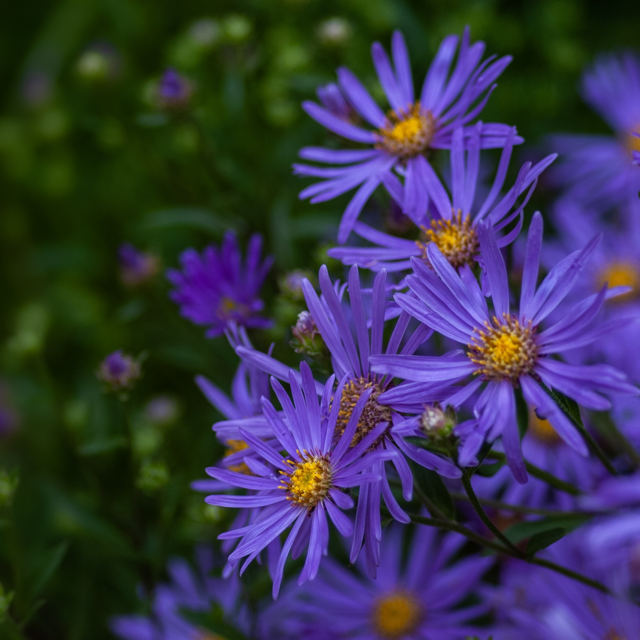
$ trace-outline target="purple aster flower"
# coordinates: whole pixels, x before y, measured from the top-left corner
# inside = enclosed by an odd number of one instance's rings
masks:
[[[258,315],[265,305],[258,297],[263,282],[273,262],[273,257],[268,257],[261,262],[262,238],[257,234],[253,235],[249,242],[245,264],[242,263],[242,258],[235,234],[228,231],[220,248],[210,245],[200,255],[193,249],[186,250],[181,256],[182,270],[168,270],[167,277],[176,288],[170,294],[172,300],[180,306],[182,315],[196,324],[208,326],[207,337],[215,337],[224,332],[226,328],[234,324],[251,328],[268,328],[272,321]]]
[[[280,444],[277,448],[271,447],[248,431],[240,430],[241,437],[271,466],[245,458],[253,476],[217,468],[208,468],[207,473],[216,479],[236,487],[254,491],[253,495],[212,495],[206,498],[207,502],[216,506],[236,508],[261,508],[260,515],[246,526],[221,534],[220,539],[242,539],[229,558],[231,566],[246,558],[240,570],[241,574],[255,557],[290,526],[290,531],[280,554],[274,576],[273,595],[277,597],[282,579],[285,562],[290,553],[297,557],[308,547],[307,557],[299,580],[300,584],[316,576],[322,555],[326,554],[329,536],[327,514],[342,535],[351,536],[354,526],[341,510],[353,507],[353,500],[344,490],[380,480],[375,473],[361,473],[364,469],[395,456],[394,452],[378,451],[362,456],[380,437],[387,425],[383,423],[374,428],[353,447],[351,445],[367,401],[373,390],[367,390],[358,401],[343,431],[339,429],[340,403],[331,402],[335,377],[331,377],[325,386],[320,402],[317,397],[316,385],[309,366],[302,362],[300,369],[301,386],[293,372],[289,377],[293,402],[279,382],[272,377],[272,387],[282,406],[286,420],[282,420],[269,400],[263,399],[264,414]],[[339,398],[349,381],[346,375],[339,383],[336,394]]]
[[[601,339],[622,326],[624,321],[616,319],[590,327],[605,298],[606,287],[577,304],[555,324],[543,330],[540,324],[567,296],[599,240],[595,238],[583,249],[568,256],[554,267],[536,289],[543,229],[542,217],[539,212],[534,215],[528,237],[518,314],[511,312],[507,271],[494,234],[483,222],[478,226],[479,240],[493,305],[492,313],[470,268],[464,265],[457,274],[433,242],[426,248],[431,268],[413,258],[414,274],[406,277],[411,294],[396,294],[395,299],[404,310],[447,337],[466,346],[466,351],[458,351],[439,357],[396,355],[371,356],[372,371],[398,376],[407,381],[382,395],[381,402],[428,401],[443,382],[465,382],[445,402],[457,407],[480,391],[473,409],[476,420],[457,432],[463,439],[459,461],[462,466],[470,465],[484,440],[493,441],[500,435],[509,465],[518,482],[527,482],[527,475],[522,455],[516,416],[514,388],[521,387],[526,402],[551,422],[562,439],[581,454],[587,455],[587,448],[581,436],[569,419],[540,385],[541,383],[570,397],[583,406],[598,410],[610,409],[610,403],[602,394],[638,395],[638,389],[629,383],[625,375],[609,365],[572,365],[550,357]]]
[[[640,149],[640,141],[633,134],[640,125],[640,58],[630,53],[621,56],[602,56],[584,75],[582,85],[583,98],[608,122],[616,136],[596,135],[556,135],[551,138],[550,143],[562,155],[562,161],[550,175],[556,184],[566,190],[569,198],[584,205],[605,209],[636,199],[640,186],[640,174],[630,161]]]
[[[421,465],[446,477],[458,478],[462,472],[449,461],[403,440],[405,435],[413,435],[413,430],[396,434],[393,424],[404,421],[394,407],[379,403],[378,399],[392,381],[388,377],[373,374],[369,365],[369,354],[397,354],[410,321],[408,313],[401,313],[385,349],[383,341],[386,307],[386,271],[380,271],[374,280],[370,315],[365,308],[357,266],[352,267],[349,276],[349,308],[345,309],[330,279],[326,266],[322,266],[318,276],[323,297],[319,298],[309,281],[304,281],[303,288],[310,315],[330,353],[336,378],[348,381],[334,398],[339,398],[338,431],[343,433],[352,417],[354,409],[366,394],[368,399],[357,425],[351,446],[353,450],[373,432],[380,432],[370,448],[361,452],[367,460],[373,450],[397,453],[391,460],[402,483],[404,497],[408,500],[412,498],[413,482],[411,470],[403,454]],[[394,518],[406,524],[409,520],[398,504],[391,490],[385,471],[383,461],[371,459],[369,472],[379,475],[379,481],[368,484],[361,489],[358,502],[351,560],[355,562],[364,541],[369,572],[374,576],[379,559],[382,531],[380,509],[381,497]],[[289,369],[273,359],[251,350],[240,348],[236,352],[254,366],[260,367],[283,380],[289,375]],[[401,353],[412,354],[433,332],[422,324],[402,348]],[[406,407],[406,402],[398,411],[415,409],[419,414],[422,410],[421,405]]]
[[[104,382],[111,391],[124,391],[130,389],[141,376],[141,371],[140,362],[129,355],[124,354],[122,350],[117,350],[106,357],[100,364],[97,374],[98,379]]]
[[[155,588],[153,610],[150,616],[131,615],[113,617],[110,624],[113,633],[125,640],[211,640],[221,637],[212,632],[197,626],[183,615],[183,610],[206,613],[216,606],[222,609],[225,623],[245,634],[250,631],[253,621],[248,607],[241,602],[242,586],[236,575],[226,580],[212,577],[213,563],[212,553],[203,547],[196,550],[196,571],[184,559],[176,559],[169,562],[168,569],[171,582]]]
[[[136,286],[145,283],[154,277],[159,272],[159,260],[155,255],[137,250],[134,246],[129,243],[123,243],[119,249],[120,273],[121,280],[125,285]]]
[[[338,70],[339,87],[351,106],[375,130],[369,130],[348,122],[328,109],[312,102],[303,102],[303,107],[311,117],[333,132],[351,141],[371,145],[370,149],[340,150],[312,147],[301,149],[302,159],[339,166],[328,168],[306,165],[294,165],[295,172],[300,175],[318,177],[323,180],[301,191],[300,197],[316,202],[332,199],[358,186],[357,191],[344,213],[338,233],[338,242],[342,245],[346,241],[365,203],[379,184],[388,182],[395,168],[405,178],[403,209],[408,215],[421,208],[424,198],[424,189],[428,187],[430,175],[426,152],[431,149],[451,148],[453,130],[473,121],[481,111],[495,86],[494,82],[510,62],[510,57],[481,61],[485,44],[480,42],[470,45],[468,27],[464,32],[459,49],[457,35],[445,38],[426,77],[419,98],[416,102],[408,54],[403,36],[396,30],[392,40],[393,68],[381,44],[375,42],[371,48],[374,65],[391,108],[386,116],[357,78],[345,67]],[[480,145],[484,148],[503,146],[512,128],[499,124],[487,124],[482,127]],[[457,63],[450,73],[452,63],[458,49]]]
[[[173,68],[167,68],[163,74],[158,84],[157,91],[157,100],[160,107],[167,109],[184,109],[188,104],[193,92],[193,84],[187,79],[180,74]]]
[[[319,100],[328,112],[347,123],[358,124],[360,119],[357,113],[349,103],[338,85],[334,83],[330,83],[318,87],[316,92]]]
[[[353,228],[356,234],[375,245],[370,247],[340,247],[329,250],[329,255],[347,264],[356,264],[376,271],[382,268],[392,271],[410,270],[410,257],[417,257],[428,263],[426,249],[429,243],[434,242],[453,267],[457,268],[464,264],[474,266],[479,250],[477,227],[479,221],[484,220],[498,232],[517,219],[518,223],[498,240],[499,247],[506,246],[516,238],[522,228],[522,211],[534,190],[539,174],[557,157],[552,154],[533,167],[529,161],[522,167],[515,183],[502,198],[498,198],[504,183],[515,138],[515,128],[507,137],[493,185],[481,202],[475,202],[480,162],[480,150],[483,125],[479,123],[468,132],[465,152],[464,128],[457,128],[453,133],[451,147],[451,197],[429,164],[424,167],[425,186],[416,186],[415,197],[421,201],[411,218],[421,231],[419,239],[411,240],[396,237],[371,228],[362,222],[356,222]],[[406,199],[407,182],[403,188],[396,177],[387,180],[393,198],[400,204]],[[517,199],[528,189],[525,198],[516,207]],[[432,204],[430,221],[427,214],[430,199]]]
[[[468,602],[483,575],[492,563],[492,559],[471,556],[455,561],[454,557],[466,540],[455,534],[440,535],[433,529],[421,527],[416,530],[406,558],[403,552],[403,529],[392,525],[383,542],[379,576],[375,581],[362,573],[355,575],[334,561],[327,562],[322,569],[318,582],[300,594],[300,614],[329,636],[362,640],[377,640],[431,638],[442,640],[458,640],[482,631],[468,623],[486,613],[488,609],[487,605]]]
[[[616,598],[564,576],[537,566],[508,562],[501,578],[501,585],[496,588],[486,589],[487,600],[495,606],[502,621],[491,632],[494,640],[541,640],[620,640],[638,637],[640,629],[640,609],[636,603]],[[575,532],[544,552],[543,555],[584,575],[597,578],[602,577],[593,569],[591,554],[585,553],[584,538],[579,532]]]

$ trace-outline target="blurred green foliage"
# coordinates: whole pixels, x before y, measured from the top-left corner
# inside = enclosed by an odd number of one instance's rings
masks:
[[[313,98],[316,85],[333,79],[336,66],[348,64],[379,96],[368,48],[375,38],[387,45],[393,27],[404,30],[418,80],[443,36],[471,24],[473,38],[486,40],[488,53],[514,56],[482,118],[516,125],[529,144],[551,131],[600,131],[604,126],[580,100],[576,88],[581,70],[600,51],[637,45],[640,26],[636,1],[541,0],[537,2],[378,0],[262,0],[158,2],[123,0],[38,0],[5,6],[0,24],[0,266],[4,311],[0,323],[0,365],[14,434],[0,443],[0,637],[66,640],[109,638],[108,616],[144,610],[135,589],[162,579],[169,555],[190,555],[195,541],[213,541],[227,515],[206,505],[188,487],[221,453],[208,426],[218,417],[193,384],[193,376],[201,372],[228,390],[236,358],[224,340],[204,340],[203,330],[184,321],[167,298],[168,285],[161,274],[145,287],[126,288],[118,278],[117,248],[125,240],[160,257],[164,267],[176,265],[181,250],[219,241],[225,229],[235,228],[243,238],[259,230],[277,259],[266,293],[277,327],[267,336],[255,336],[260,347],[275,339],[277,356],[294,361],[289,329],[302,306],[285,295],[275,300],[278,278],[293,267],[316,270],[333,235],[346,199],[313,206],[296,200],[303,183],[292,177],[290,167],[301,145],[323,142],[326,134],[300,110],[300,101]],[[119,347],[135,355],[145,352],[144,377],[126,402],[104,394],[95,374],[100,359]],[[193,92],[187,108],[162,111],[155,100],[156,81],[168,65],[191,80]],[[155,397],[169,398],[170,419],[158,421],[145,406]]]

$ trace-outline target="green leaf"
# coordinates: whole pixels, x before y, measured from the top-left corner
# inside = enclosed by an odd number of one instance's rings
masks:
[[[412,464],[414,477],[414,481],[419,488],[435,505],[446,516],[451,519],[455,519],[455,509],[453,501],[446,486],[439,475],[435,472],[424,468],[416,464]],[[435,513],[430,515],[435,517]]]
[[[78,454],[84,456],[91,456],[109,452],[126,447],[127,445],[127,440],[122,436],[116,436],[114,437],[106,438],[94,441],[80,446],[78,450]]]
[[[478,466],[476,472],[478,476],[485,477],[493,477],[504,465],[504,461],[500,461],[490,464],[484,464]]]
[[[179,207],[160,210],[149,213],[143,218],[141,225],[144,231],[176,228],[189,228],[208,232],[218,237],[226,230],[235,226],[231,216],[218,215],[205,208],[193,207]]]
[[[516,523],[505,530],[504,534],[515,544],[527,538],[532,538],[537,534],[550,531],[550,530],[562,528],[568,533],[590,520],[589,516],[580,514],[571,516],[565,515],[537,520]]]
[[[564,537],[567,533],[566,529],[562,527],[557,527],[540,532],[533,535],[530,538],[526,548],[526,555],[531,557],[540,551],[548,547]]]
[[[69,545],[68,541],[63,541],[48,552],[40,565],[40,568],[32,578],[30,584],[27,588],[27,602],[36,598],[42,591],[58,569],[68,549]]]

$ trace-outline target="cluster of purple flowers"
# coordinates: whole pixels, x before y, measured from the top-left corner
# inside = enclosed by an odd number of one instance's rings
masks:
[[[331,256],[350,266],[344,282],[319,268],[319,293],[307,278],[295,276],[305,306],[293,331],[296,352],[306,357],[295,367],[252,345],[245,329],[268,328],[259,292],[273,261],[262,259],[260,236],[251,237],[244,264],[235,235],[199,254],[191,248],[181,256],[182,269],[167,272],[181,313],[213,337],[225,333],[241,362],[232,384],[232,398],[203,376],[195,381],[225,419],[212,426],[227,453],[192,488],[205,493],[208,505],[238,510],[232,525],[222,535],[228,593],[211,579],[173,570],[174,585],[158,588],[152,617],[117,619],[113,629],[126,639],[221,637],[187,622],[180,609],[235,611],[234,626],[253,637],[389,640],[466,637],[611,639],[638,637],[640,610],[630,599],[640,580],[640,494],[637,484],[640,449],[638,366],[640,190],[640,61],[632,56],[604,59],[584,76],[583,95],[613,126],[616,137],[553,136],[553,154],[522,166],[513,180],[506,180],[514,147],[523,142],[514,127],[478,119],[510,57],[483,59],[484,43],[471,43],[468,28],[461,37],[445,37],[416,97],[406,45],[400,32],[393,35],[391,60],[378,42],[372,46],[373,64],[391,109],[386,115],[349,69],[338,69],[338,82],[318,89],[319,103],[304,102],[306,112],[332,133],[349,140],[348,148],[306,147],[300,158],[328,166],[296,164],[296,174],[321,179],[299,194],[315,203],[357,190],[345,209]],[[240,578],[254,561],[267,565],[277,603],[259,606],[259,614],[240,613]],[[549,213],[557,238],[545,242],[542,214],[524,211],[537,184],[557,155],[562,157],[547,179],[561,191]],[[364,222],[378,195],[389,196],[393,209],[385,230]],[[502,150],[494,178],[485,186],[487,148]],[[502,553],[501,563],[473,552],[464,537]],[[438,176],[435,157],[448,152],[449,172]],[[562,516],[585,526],[546,550],[571,529]],[[302,558],[294,588],[290,559]],[[497,564],[490,585],[479,586],[486,571]],[[406,218],[398,235],[398,210]],[[423,524],[450,531],[441,535]],[[528,548],[514,546],[528,537]]]

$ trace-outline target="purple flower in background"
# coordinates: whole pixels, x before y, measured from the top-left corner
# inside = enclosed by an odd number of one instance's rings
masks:
[[[555,389],[588,408],[603,410],[610,408],[610,402],[600,394],[638,395],[638,389],[629,383],[625,375],[609,365],[571,365],[549,356],[576,348],[603,338],[627,322],[616,319],[590,327],[605,298],[606,287],[576,305],[551,327],[541,331],[540,324],[567,296],[599,240],[595,238],[583,249],[568,256],[554,267],[540,285],[536,288],[543,229],[542,216],[536,212],[529,231],[518,314],[511,313],[507,271],[494,234],[485,224],[478,225],[479,241],[494,309],[490,312],[476,279],[468,266],[463,266],[458,275],[434,243],[427,250],[432,269],[413,258],[414,275],[406,277],[411,294],[396,294],[395,299],[404,310],[445,336],[466,346],[466,351],[457,351],[438,357],[395,355],[371,356],[372,371],[398,376],[407,381],[382,395],[381,402],[430,401],[443,382],[467,382],[443,402],[457,407],[480,391],[474,407],[476,421],[456,430],[463,440],[459,462],[465,466],[472,464],[483,441],[492,441],[501,436],[508,463],[516,479],[523,484],[528,479],[522,456],[516,414],[514,389],[521,386],[525,401],[551,422],[562,439],[581,454],[587,455],[586,445],[574,425],[539,384]]]
[[[400,271],[410,269],[410,257],[417,257],[428,263],[426,249],[429,243],[435,243],[453,267],[457,268],[464,264],[474,266],[479,250],[476,226],[480,220],[485,220],[498,232],[518,218],[518,222],[512,230],[499,238],[498,247],[506,246],[516,238],[522,228],[522,211],[534,189],[539,175],[556,157],[552,154],[532,167],[530,162],[523,165],[515,183],[503,197],[498,199],[506,176],[515,136],[514,128],[507,137],[493,185],[483,201],[475,204],[483,125],[478,124],[467,133],[466,152],[463,127],[453,132],[451,151],[451,197],[429,164],[424,167],[425,188],[416,184],[415,198],[421,202],[411,216],[421,233],[420,238],[414,241],[396,237],[371,228],[362,222],[355,222],[354,232],[375,246],[369,247],[341,247],[330,249],[329,255],[347,264],[356,264],[376,271],[384,267],[389,271]],[[397,178],[393,177],[387,181],[391,194],[400,205],[405,200],[408,184],[403,188]],[[528,190],[526,198],[516,207],[517,198]],[[430,221],[427,214],[430,199],[432,204]]]
[[[303,288],[310,315],[331,355],[333,370],[337,378],[348,380],[340,392],[335,395],[339,399],[338,432],[344,432],[356,406],[366,394],[368,398],[357,424],[351,447],[355,449],[358,444],[373,432],[379,433],[369,449],[362,452],[366,460],[373,451],[385,450],[397,453],[392,460],[402,484],[405,499],[411,500],[413,488],[412,472],[402,453],[421,465],[446,477],[457,478],[462,474],[450,461],[405,441],[403,435],[395,433],[393,425],[404,420],[393,408],[377,401],[390,383],[390,379],[373,374],[369,366],[369,354],[398,353],[410,320],[408,313],[401,313],[386,348],[383,344],[386,304],[386,272],[382,271],[377,274],[373,285],[370,330],[357,266],[352,267],[349,276],[349,289],[350,309],[343,307],[325,266],[319,272],[320,287],[323,295],[320,299],[309,281],[304,281]],[[381,497],[395,520],[407,523],[409,519],[399,506],[391,490],[382,461],[371,458],[369,471],[378,475],[380,479],[361,488],[357,507],[355,530],[351,552],[352,563],[358,556],[364,540],[368,571],[374,577],[379,560],[382,531],[380,505]],[[237,354],[255,367],[260,367],[282,379],[289,375],[290,370],[280,363],[257,352],[239,348]],[[412,354],[433,332],[423,325],[416,330],[402,348],[401,353]],[[416,411],[421,412],[423,408],[419,404]]]
[[[434,530],[427,527],[417,528],[406,559],[403,552],[402,527],[392,526],[385,537],[382,548],[379,576],[376,581],[362,574],[355,575],[333,560],[325,564],[316,583],[298,595],[300,614],[317,629],[325,631],[327,637],[352,638],[360,640],[400,640],[419,639],[456,640],[479,633],[483,630],[468,623],[487,612],[489,608],[483,604],[471,604],[467,601],[476,588],[482,576],[492,563],[492,559],[471,556],[455,561],[454,556],[465,543],[464,538],[455,534],[440,535]]]
[[[7,386],[4,382],[0,381],[0,440],[7,438],[15,432],[21,422],[18,414],[12,405],[10,398],[9,390]]]
[[[556,135],[551,137],[550,145],[560,152],[562,160],[550,175],[557,185],[567,190],[567,197],[586,206],[608,209],[637,199],[640,188],[640,174],[630,161],[640,150],[640,140],[632,134],[640,128],[640,57],[629,53],[622,56],[603,56],[583,75],[582,90],[584,99],[609,123],[616,136],[596,135]]]
[[[258,297],[260,289],[273,261],[272,257],[261,260],[262,239],[260,235],[254,234],[249,241],[246,259],[244,265],[235,234],[227,232],[221,247],[209,246],[200,254],[193,249],[186,250],[180,257],[182,270],[168,270],[167,277],[176,288],[170,294],[171,299],[180,306],[182,315],[198,325],[208,326],[207,337],[216,337],[234,324],[251,328],[268,328],[272,321],[258,315],[265,304]]]
[[[140,362],[128,354],[124,354],[122,350],[117,350],[106,357],[100,364],[97,374],[98,379],[104,382],[111,391],[124,391],[130,389],[141,376],[141,371]]]
[[[51,98],[53,94],[53,82],[51,76],[43,71],[31,70],[26,73],[22,80],[20,91],[22,100],[28,107],[37,108],[47,103]]]
[[[270,466],[245,458],[253,476],[217,468],[208,468],[207,473],[216,479],[236,487],[251,490],[253,495],[212,495],[206,498],[207,502],[216,506],[236,508],[261,508],[260,513],[247,525],[220,535],[221,539],[242,538],[237,547],[229,556],[229,564],[234,565],[245,558],[240,574],[257,555],[291,526],[275,570],[273,589],[274,599],[278,595],[285,563],[290,553],[296,558],[308,547],[307,557],[299,580],[300,584],[316,576],[322,555],[326,554],[329,535],[327,514],[342,535],[349,536],[353,533],[353,524],[340,510],[353,507],[353,499],[342,490],[378,481],[379,475],[361,473],[365,468],[393,457],[394,452],[376,451],[363,458],[363,454],[377,441],[386,425],[378,425],[354,447],[350,447],[371,390],[367,391],[357,403],[343,432],[337,430],[341,404],[331,401],[335,376],[331,377],[325,386],[320,403],[311,371],[305,362],[300,368],[301,386],[292,371],[289,380],[292,389],[293,403],[279,382],[272,377],[272,387],[283,408],[285,420],[281,418],[268,400],[263,400],[264,413],[280,445],[275,449],[249,432],[241,429],[239,434]],[[336,395],[340,396],[349,379],[346,375],[337,387]]]
[[[343,93],[338,85],[334,83],[330,83],[318,87],[316,92],[319,100],[328,112],[340,119],[348,123],[354,124],[358,124],[360,120],[358,115],[351,105],[347,101]]]
[[[395,31],[392,41],[393,67],[380,43],[373,43],[372,56],[378,77],[391,107],[386,116],[357,78],[345,67],[338,69],[339,87],[350,105],[374,130],[366,129],[349,122],[329,109],[312,102],[303,103],[304,108],[310,116],[334,133],[354,142],[370,145],[370,149],[344,150],[310,147],[301,150],[300,155],[303,159],[337,166],[329,168],[298,164],[293,166],[298,175],[318,177],[323,180],[303,190],[299,197],[310,198],[313,203],[332,199],[357,187],[357,192],[345,210],[338,233],[338,242],[342,245],[346,241],[365,203],[378,185],[389,182],[394,168],[405,178],[403,209],[408,215],[419,209],[424,200],[424,190],[429,187],[430,167],[425,155],[428,150],[451,148],[453,130],[469,123],[481,112],[494,86],[494,82],[510,61],[510,57],[481,61],[485,44],[481,42],[470,45],[468,27],[464,33],[458,50],[458,36],[449,36],[443,41],[423,84],[419,99],[415,99],[410,63],[404,39],[400,32]],[[499,124],[487,124],[482,127],[480,145],[484,148],[503,146],[512,128]],[[458,54],[455,68],[449,73],[457,50]]]
[[[187,79],[180,74],[173,68],[167,68],[163,74],[157,86],[157,98],[159,106],[169,109],[184,109],[188,104],[193,92],[193,84]]]
[[[640,133],[634,132],[632,135],[639,140],[631,140],[634,147],[632,151],[632,155],[633,163],[640,166]],[[635,147],[638,147],[637,150]]]
[[[130,286],[136,286],[144,283],[150,280],[158,273],[160,266],[157,256],[137,250],[131,243],[124,243],[120,246],[118,254],[120,265],[120,276],[123,283]]]
[[[236,575],[226,579],[212,577],[213,563],[212,552],[203,547],[196,551],[197,570],[193,569],[185,560],[176,559],[169,562],[168,571],[171,581],[167,584],[161,584],[155,590],[152,614],[148,616],[134,615],[113,617],[110,623],[111,628],[114,633],[125,640],[205,640],[219,638],[215,633],[197,626],[183,615],[182,610],[207,613],[215,606],[220,607],[224,615],[224,621],[243,633],[248,633],[253,625],[252,617],[248,607],[241,602],[242,586]]]

